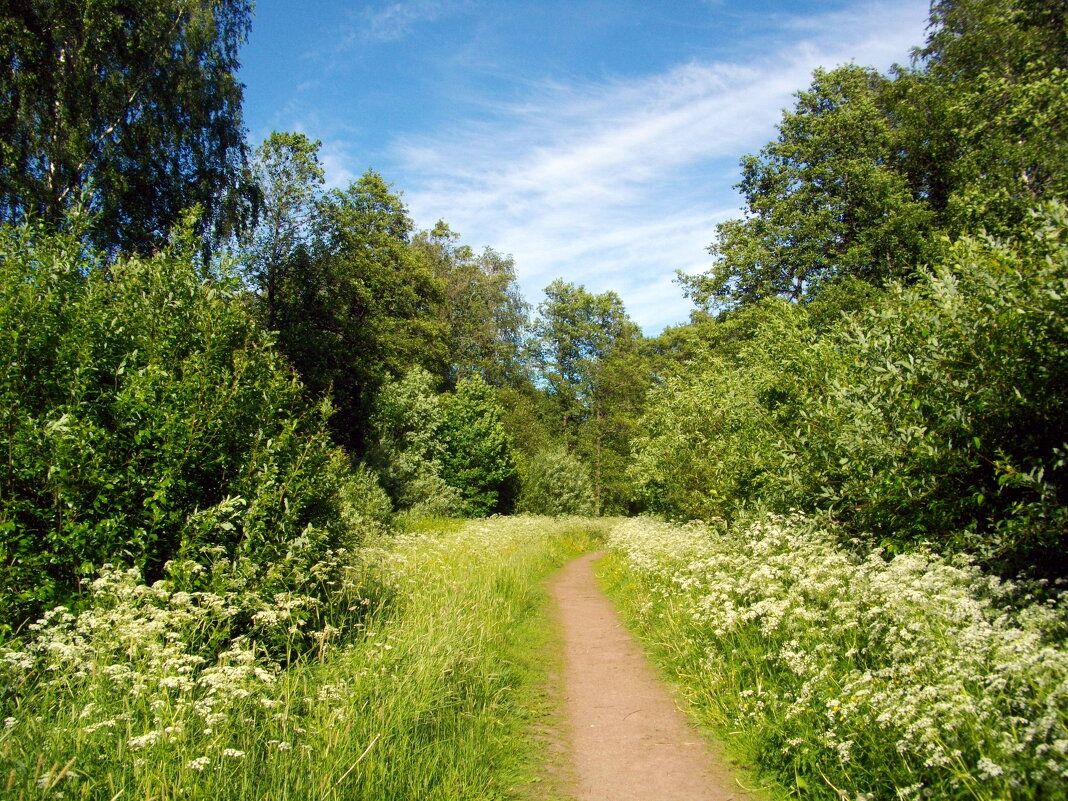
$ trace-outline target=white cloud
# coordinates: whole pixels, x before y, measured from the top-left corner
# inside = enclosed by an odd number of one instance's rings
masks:
[[[736,214],[739,201],[731,187],[738,157],[771,139],[782,108],[791,104],[792,93],[809,85],[812,69],[853,60],[883,69],[906,58],[909,48],[921,41],[927,3],[911,2],[868,6],[796,24],[797,42],[746,65],[693,62],[639,81],[537,86],[522,104],[490,107],[484,121],[395,144],[406,199],[419,225],[428,226],[442,217],[469,242],[514,254],[525,296],[537,304],[541,289],[556,277],[583,283],[592,291],[617,290],[633,316],[649,333],[686,318],[689,306],[671,282],[676,268],[692,273],[709,267],[706,250],[717,222]]]
[[[404,0],[365,8],[359,15],[358,37],[365,42],[390,42],[402,39],[415,27],[422,23],[434,21],[454,12],[459,4],[454,0]]]
[[[349,167],[353,163],[347,143],[340,140],[329,140],[322,143],[319,156],[324,170],[326,188],[330,189],[346,187],[358,178],[357,174]]]

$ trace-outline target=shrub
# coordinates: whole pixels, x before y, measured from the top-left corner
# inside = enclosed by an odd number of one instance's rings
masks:
[[[0,579],[0,623],[16,625],[51,603],[72,597],[82,580],[107,561],[137,568],[150,582],[162,576],[168,560],[200,557],[203,548],[221,548],[231,558],[246,558],[263,567],[263,592],[279,591],[302,579],[302,567],[265,569],[283,563],[297,540],[308,543],[309,558],[333,546],[344,533],[339,504],[348,462],[332,447],[324,427],[329,407],[306,408],[301,387],[265,332],[254,324],[240,303],[240,285],[223,269],[196,266],[193,243],[180,237],[160,255],[105,264],[69,234],[47,235],[32,227],[0,229],[0,423]]]
[[[801,307],[769,300],[710,324],[711,353],[690,360],[651,393],[641,435],[635,440],[631,475],[648,511],[675,518],[732,518],[749,507],[820,512],[841,523],[848,534],[874,539],[891,550],[905,551],[927,542],[943,553],[966,552],[1006,574],[1029,568],[1054,576],[1068,573],[1063,545],[1068,519],[1068,208],[1054,204],[1035,217],[1033,238],[1013,245],[967,238],[946,247],[946,260],[908,285],[895,284],[880,296],[861,296],[847,285],[824,303]],[[865,306],[867,310],[830,324],[831,315]]]
[[[518,511],[534,514],[558,516],[563,515],[591,515],[594,511],[593,487],[587,469],[579,460],[561,448],[542,451],[531,460],[522,476],[521,487],[517,505]]]
[[[516,472],[511,440],[503,425],[504,410],[494,390],[479,376],[459,380],[455,393],[443,397],[444,414],[441,431],[444,447],[442,475],[446,483],[459,490],[464,500],[464,514],[470,517],[480,517],[504,510],[503,506]]]
[[[951,248],[947,261],[909,287],[896,287],[876,310],[846,326],[823,348],[846,367],[803,407],[798,437],[783,442],[783,450],[794,455],[789,468],[776,472],[782,506],[817,504],[857,532],[871,532],[890,548],[905,548],[929,540],[941,551],[965,550],[1005,569],[1035,565],[1046,571],[1065,573],[1063,539],[1068,527],[1068,264],[1068,210],[1060,204],[1044,212],[1033,241],[1011,246],[988,241],[962,240]]]
[[[394,510],[388,495],[382,487],[377,474],[365,464],[360,463],[355,467],[345,483],[343,491],[343,508],[350,528],[357,530],[368,523],[383,524],[388,522]]]
[[[416,515],[449,516],[460,514],[463,504],[461,492],[447,484],[442,476],[445,447],[440,434],[444,416],[441,397],[434,392],[434,379],[425,369],[417,367],[411,370],[401,379],[386,383],[375,396],[370,419],[372,438],[369,461],[377,469],[383,484],[399,511],[411,512]]]
[[[762,496],[769,477],[781,467],[781,437],[794,430],[801,407],[808,402],[821,373],[812,345],[815,339],[807,308],[776,299],[737,312],[711,326],[712,351],[691,359],[650,392],[641,426],[643,433],[634,439],[629,471],[645,510],[678,520],[729,517]]]

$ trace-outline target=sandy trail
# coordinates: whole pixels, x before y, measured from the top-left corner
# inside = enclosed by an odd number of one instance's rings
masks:
[[[563,631],[563,665],[564,706],[571,732],[571,748],[577,801],[740,801],[754,797],[744,791],[688,723],[631,635],[624,628],[617,612],[595,583],[591,564],[600,554],[583,555],[563,568],[551,585]]]

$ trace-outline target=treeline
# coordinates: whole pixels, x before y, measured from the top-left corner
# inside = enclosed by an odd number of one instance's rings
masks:
[[[279,348],[296,369],[311,397],[330,397],[336,409],[330,424],[335,440],[380,477],[398,512],[481,515],[515,510],[593,512],[626,510],[631,496],[618,480],[624,471],[631,423],[650,378],[640,355],[643,337],[615,293],[592,294],[580,285],[555,281],[534,314],[518,290],[513,259],[488,248],[477,254],[441,221],[430,231],[417,231],[402,201],[380,175],[371,170],[344,189],[325,190],[318,143],[299,133],[275,133],[255,151],[252,167],[260,197],[258,221],[241,247],[241,264],[248,283],[250,309],[265,328],[277,332]]]
[[[340,189],[325,189],[318,142],[302,134],[278,132],[254,149],[244,139],[236,55],[250,24],[251,4],[229,0],[143,0],[93,5],[28,1],[0,11],[0,215],[3,219],[0,356],[4,362],[0,438],[0,617],[14,627],[56,601],[73,599],[104,561],[134,565],[145,576],[196,588],[196,573],[173,574],[173,564],[228,558],[249,566],[242,579],[253,592],[329,592],[312,567],[396,514],[475,516],[516,511],[601,514],[649,512],[677,518],[732,516],[756,506],[824,513],[846,533],[906,549],[923,542],[976,555],[996,569],[1065,572],[1065,210],[1068,41],[1063,3],[1052,0],[956,0],[933,3],[930,36],[911,64],[885,75],[853,64],[821,72],[783,115],[777,139],[741,162],[745,217],[719,225],[709,273],[679,279],[697,307],[690,323],[646,340],[616,294],[555,280],[535,310],[520,296],[511,257],[465,246],[445,222],[418,231],[397,191],[374,170]]]
[[[481,516],[516,510],[550,513],[625,511],[631,498],[621,482],[631,428],[649,377],[637,360],[642,337],[616,296],[557,281],[535,315],[517,289],[513,259],[489,249],[476,253],[441,221],[430,231],[417,230],[399,194],[374,170],[343,188],[326,190],[318,143],[301,133],[274,133],[256,149],[245,143],[236,57],[251,22],[251,4],[229,0],[145,0],[133,3],[31,2],[0,11],[0,220],[2,404],[0,419],[0,632],[16,630],[55,602],[76,603],[104,563],[121,563],[183,592],[213,589],[219,571],[187,569],[229,559],[228,589],[247,593],[229,635],[249,630],[260,599],[291,592],[323,601],[363,533],[403,515]]]

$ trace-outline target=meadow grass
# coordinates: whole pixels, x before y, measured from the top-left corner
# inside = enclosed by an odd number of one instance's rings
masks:
[[[337,589],[356,625],[339,631],[323,613],[309,632],[308,616],[294,613],[301,601],[283,597],[257,613],[259,628],[210,651],[210,628],[238,606],[224,595],[173,592],[164,582],[146,588],[134,573],[112,570],[97,581],[95,605],[75,616],[61,609],[49,615],[23,643],[0,648],[0,796],[15,799],[302,799],[498,799],[522,797],[543,755],[539,738],[530,736],[543,703],[547,595],[539,581],[568,558],[591,548],[595,522],[522,517],[481,521],[377,538],[351,558],[345,586]],[[315,645],[296,658],[279,646],[289,633]],[[260,629],[275,635],[257,639]]]
[[[1025,588],[987,576],[969,564],[922,553],[888,556],[878,551],[843,548],[830,533],[803,517],[753,517],[731,527],[671,524],[638,518],[614,527],[607,540],[612,553],[601,565],[602,582],[691,703],[697,717],[716,731],[743,761],[756,763],[782,791],[804,798],[867,801],[879,799],[1065,799],[1068,789],[1068,597],[1047,585],[1037,597]]]

